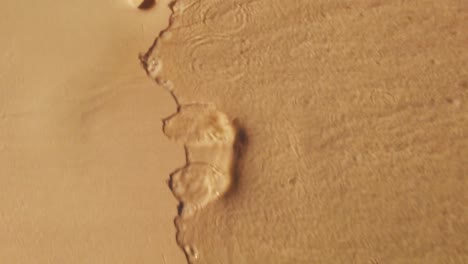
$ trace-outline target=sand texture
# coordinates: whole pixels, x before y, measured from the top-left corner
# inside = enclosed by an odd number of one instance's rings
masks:
[[[73,1],[1,1],[0,13],[0,263],[5,264],[135,264],[179,264],[186,263],[184,255],[176,243],[173,219],[177,212],[177,202],[167,185],[169,174],[184,161],[183,149],[176,148],[162,132],[162,120],[175,111],[176,105],[170,96],[147,77],[139,62],[139,53],[146,51],[160,31],[167,26],[169,11],[167,5],[157,5],[145,11],[137,9],[126,0],[118,1],[87,0]]]
[[[48,1],[3,1],[0,10],[0,263],[11,264],[107,264],[129,263],[192,264],[429,263],[468,263],[468,194],[468,2],[463,0],[301,0],[293,1],[269,0],[108,0]]]
[[[389,1],[367,0],[352,1],[210,0],[180,0],[171,3],[173,14],[168,31],[162,35],[143,60],[149,66],[159,65],[156,70],[148,70],[149,76],[174,96],[179,106],[178,118],[169,121],[167,137],[184,144],[187,156],[186,167],[197,163],[189,154],[194,152],[207,165],[226,167],[228,189],[213,199],[207,179],[214,173],[204,166],[176,172],[176,180],[187,180],[172,188],[181,202],[201,205],[184,218],[184,210],[177,220],[178,242],[185,250],[190,262],[211,264],[270,263],[468,263],[468,228],[466,187],[468,163],[468,29],[468,2],[456,0],[432,1]],[[218,125],[220,119],[205,120],[212,112],[185,106],[209,104],[229,119],[234,131]],[[209,142],[202,149],[196,144]]]

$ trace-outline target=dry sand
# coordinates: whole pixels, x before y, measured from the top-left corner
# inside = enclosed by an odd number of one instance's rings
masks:
[[[45,1],[40,3],[8,2],[0,10],[1,54],[0,76],[0,263],[186,263],[180,245],[190,262],[208,264],[287,263],[468,263],[468,222],[466,186],[468,164],[468,2],[460,0],[428,1],[393,1],[361,0],[357,1],[195,0],[162,1],[153,7],[150,1],[86,1],[73,3]],[[147,70],[146,74],[137,61],[138,52],[147,50],[157,35],[156,43],[141,59]],[[178,210],[175,197],[184,203],[174,227],[172,221]],[[143,3],[145,11],[135,8]]]

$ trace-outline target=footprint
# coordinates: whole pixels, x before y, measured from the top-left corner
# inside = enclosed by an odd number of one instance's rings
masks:
[[[229,174],[232,170],[233,163],[234,157],[234,149],[232,144],[215,144],[213,145],[199,146],[186,148],[186,157],[189,164],[194,162],[201,163],[206,163],[211,165],[215,167],[220,171],[224,173]]]
[[[237,128],[225,114],[217,110],[213,105],[197,103],[198,104],[179,105],[179,111],[164,121],[163,130],[166,136],[171,139],[183,143],[185,146],[187,164],[173,173],[170,179],[170,187],[174,195],[180,202],[181,207],[180,216],[183,218],[189,218],[212,202],[224,195],[235,182],[233,180],[235,161],[235,151],[234,147],[237,134]]]
[[[225,114],[216,110],[213,106],[206,104],[191,104],[189,105],[182,105],[176,114],[164,121],[163,131],[169,138],[176,141],[183,142],[187,145],[191,146],[219,144],[233,144],[235,137],[235,129],[231,122]]]
[[[182,216],[191,216],[198,210],[203,208],[211,202],[215,200],[222,195],[229,189],[231,182],[231,176],[220,171],[212,165],[204,163],[191,163],[184,167],[178,170],[171,175],[170,182],[170,187],[174,195],[183,205],[182,212]]]

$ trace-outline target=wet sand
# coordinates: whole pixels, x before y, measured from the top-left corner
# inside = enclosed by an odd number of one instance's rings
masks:
[[[466,184],[468,148],[468,57],[467,4],[462,1],[363,1],[196,0],[161,1],[154,5],[145,1],[85,1],[78,3],[51,2],[12,2],[1,6],[0,115],[0,263],[188,263],[235,263],[467,263],[466,245],[468,230]],[[143,2],[144,10],[135,8]]]
[[[218,160],[235,167],[226,173],[231,185],[221,196],[201,201],[211,189],[196,176],[196,170],[185,175],[197,188],[187,190],[175,183],[175,194],[185,204],[196,203],[198,207],[182,213],[177,221],[179,242],[192,263],[464,263],[468,261],[466,246],[468,230],[466,184],[468,148],[467,130],[468,126],[467,96],[468,58],[467,4],[462,1],[286,1],[261,1],[181,0],[175,2],[170,32],[146,58],[164,65],[151,76],[167,86],[180,105],[211,104],[231,119],[240,137],[227,149],[219,151],[206,146],[203,150],[187,147],[187,166],[198,163],[199,157],[190,157],[190,153],[208,153],[202,160],[206,165]],[[185,134],[176,138],[187,144],[190,138],[201,135],[200,126],[209,135],[217,127],[193,112],[193,118],[184,119],[189,129],[181,129]],[[235,154],[228,160],[219,157],[233,150]],[[215,138],[208,143],[217,145]]]

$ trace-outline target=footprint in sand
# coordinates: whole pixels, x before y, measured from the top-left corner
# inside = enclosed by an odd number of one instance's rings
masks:
[[[193,162],[189,164],[185,167],[178,170],[171,175],[170,185],[173,193],[178,200],[184,205],[182,210],[183,216],[192,216],[197,210],[201,209],[219,197],[228,190],[230,183],[230,177],[210,164]]]
[[[172,174],[170,180],[170,186],[172,191],[175,196],[182,204],[182,217],[189,217],[199,210],[226,193],[231,185],[232,177],[232,168],[234,160],[234,142],[236,134],[236,130],[230,119],[223,113],[216,110],[214,106],[206,104],[192,104],[180,106],[179,111],[175,114],[164,121],[163,130],[167,137],[172,140],[184,143],[187,156],[187,163],[185,167],[179,169]]]
[[[213,105],[203,104],[190,104],[188,105],[182,105],[178,112],[164,121],[164,133],[171,139],[176,141],[183,142],[187,145],[194,146],[222,144],[233,144],[235,136],[235,129],[231,122],[225,114],[216,110]]]

